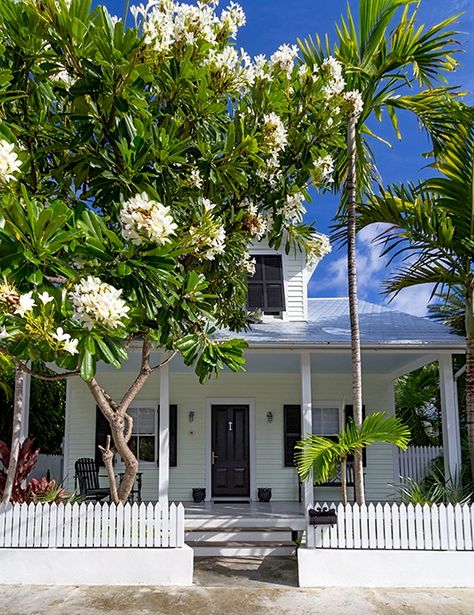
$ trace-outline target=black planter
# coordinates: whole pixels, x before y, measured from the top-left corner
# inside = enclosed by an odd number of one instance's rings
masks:
[[[272,489],[270,488],[258,488],[258,498],[259,502],[270,502],[272,494]]]
[[[193,502],[199,503],[204,501],[206,496],[206,489],[204,488],[193,488],[192,491]]]

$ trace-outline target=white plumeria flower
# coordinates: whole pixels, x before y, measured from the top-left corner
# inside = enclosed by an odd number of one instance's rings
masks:
[[[14,149],[15,149],[15,145],[5,140],[0,140],[0,180],[6,183],[16,179],[14,174],[20,171],[21,163]]]
[[[18,304],[14,312],[22,317],[24,317],[27,313],[31,312],[36,305],[35,301],[32,297],[32,291],[28,292],[28,293],[20,295]]]
[[[64,331],[62,327],[58,327],[55,333],[51,334],[57,340],[61,342],[62,341],[67,341],[71,338],[70,334],[64,332]]]
[[[77,339],[73,339],[66,341],[64,344],[64,351],[68,352],[69,354],[73,355],[78,353],[77,347],[79,340]]]
[[[177,228],[177,224],[174,223],[170,208],[157,201],[153,200],[144,192],[133,197],[122,203],[122,208],[120,214],[122,229],[122,233],[126,239],[130,239],[132,243],[139,245],[144,239],[162,245],[168,242],[170,237]]]
[[[263,133],[264,143],[272,150],[270,153],[276,154],[285,148],[288,142],[287,135],[287,130],[282,120],[275,112],[273,112],[264,115],[263,120],[262,135]]]
[[[100,324],[108,328],[113,329],[124,325],[123,319],[126,318],[130,309],[121,297],[122,290],[115,288],[96,277],[88,276],[75,285],[71,297],[74,307],[74,318],[83,323],[86,327],[90,329],[96,324]]]
[[[44,293],[38,294],[38,299],[45,305],[53,301],[54,301],[54,297],[50,295],[49,294],[47,291],[42,292]]]
[[[3,326],[0,330],[0,341],[3,340],[4,340],[10,337],[10,333],[7,331],[5,326]]]

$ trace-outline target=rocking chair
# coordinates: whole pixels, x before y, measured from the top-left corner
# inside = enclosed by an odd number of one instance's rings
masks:
[[[94,459],[88,458],[80,458],[75,463],[75,469],[76,489],[78,486],[80,495],[84,496],[86,500],[92,500],[99,501],[107,497],[110,497],[110,490],[111,489],[99,486],[98,471]]]

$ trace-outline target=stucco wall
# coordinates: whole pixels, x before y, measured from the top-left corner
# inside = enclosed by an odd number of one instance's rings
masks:
[[[205,385],[199,385],[194,374],[170,374],[170,403],[178,405],[178,424],[177,467],[170,467],[170,499],[175,500],[191,500],[191,488],[205,486],[206,440],[206,417],[209,398],[255,398],[256,470],[256,487],[271,487],[273,500],[297,500],[297,480],[295,470],[284,466],[283,431],[283,405],[300,403],[300,374],[236,374],[224,373]],[[79,379],[68,380],[68,399],[69,409],[67,423],[69,434],[68,459],[64,461],[68,474],[67,485],[70,490],[74,487],[74,461],[80,457],[95,457],[95,404],[86,386]],[[368,500],[386,500],[394,490],[386,484],[394,481],[392,446],[376,445],[367,450],[366,496]],[[347,403],[351,395],[350,375],[313,375],[313,401],[337,401]],[[390,383],[383,376],[367,376],[364,381],[364,402],[368,412],[381,409],[391,410],[393,406]],[[134,374],[122,372],[99,374],[99,381],[113,397],[119,397],[133,378]],[[143,480],[142,496],[146,500],[157,500],[158,470],[156,464],[142,464]],[[159,400],[159,374],[152,376],[138,397],[143,400]],[[339,489],[316,488],[315,498],[320,499],[338,499]],[[190,409],[195,411],[194,421],[190,423],[188,417]],[[270,409],[273,414],[273,421],[269,423],[266,416]]]

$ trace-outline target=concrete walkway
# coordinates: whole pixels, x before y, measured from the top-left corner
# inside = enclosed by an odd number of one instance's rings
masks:
[[[293,558],[244,558],[240,559],[222,558],[202,558],[195,561],[195,586],[188,588],[127,587],[64,587],[0,586],[0,614],[5,615],[95,615],[103,613],[117,614],[192,615],[330,615],[369,615],[373,614],[394,615],[442,615],[474,613],[474,590],[452,589],[425,590],[395,589],[297,589],[296,584],[296,566]]]

